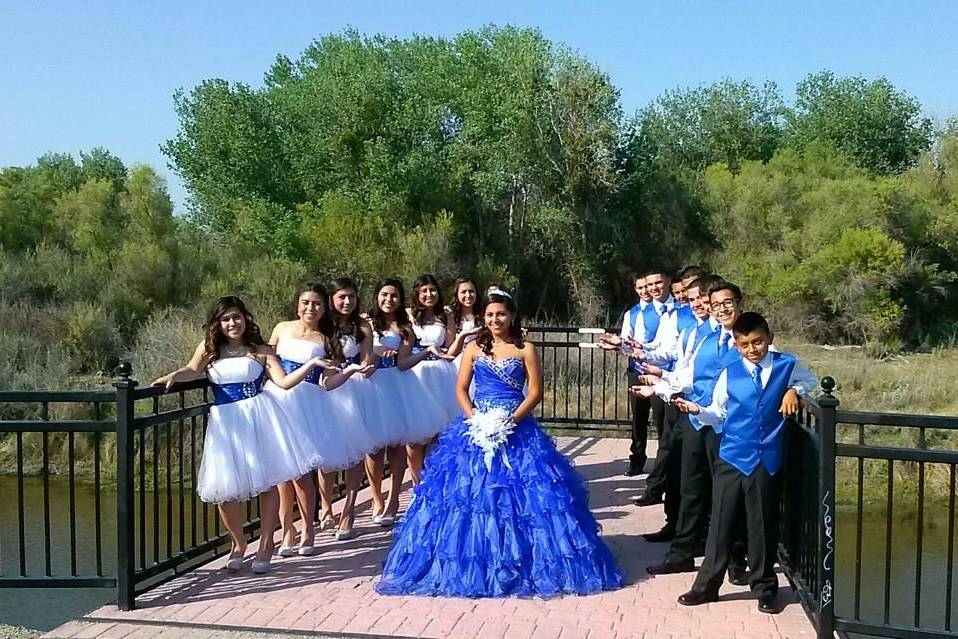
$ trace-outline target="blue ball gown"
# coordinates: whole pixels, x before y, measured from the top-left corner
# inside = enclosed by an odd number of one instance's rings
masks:
[[[398,527],[377,588],[378,593],[472,597],[532,596],[549,597],[564,594],[583,594],[619,588],[623,579],[611,553],[599,535],[599,526],[590,511],[584,482],[531,415],[520,421],[494,456],[488,469],[483,451],[470,440],[462,413],[444,430],[426,460],[421,483],[415,488],[411,504]],[[522,402],[526,370],[520,357],[497,360],[481,355],[474,362],[475,407],[482,411],[499,408],[512,412]]]

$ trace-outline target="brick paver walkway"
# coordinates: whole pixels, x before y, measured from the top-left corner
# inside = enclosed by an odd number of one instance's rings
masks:
[[[661,559],[667,545],[646,543],[638,534],[659,529],[664,521],[661,507],[636,508],[628,499],[643,487],[644,480],[621,476],[627,441],[584,437],[557,439],[562,450],[575,460],[576,467],[589,481],[591,506],[603,528],[603,535],[619,562],[627,581],[624,589],[588,596],[551,599],[468,599],[378,596],[372,588],[390,543],[391,533],[370,523],[368,499],[361,498],[356,524],[362,534],[353,540],[337,542],[325,532],[318,556],[275,560],[269,575],[231,574],[222,569],[224,560],[217,560],[138,598],[138,610],[124,613],[109,605],[91,613],[82,621],[67,623],[46,637],[136,638],[181,637],[191,639],[264,635],[255,632],[310,634],[355,637],[372,637],[596,639],[741,637],[751,639],[811,637],[815,634],[782,577],[782,597],[791,602],[780,615],[760,614],[747,588],[724,585],[719,602],[692,608],[680,606],[675,598],[690,587],[693,574],[650,577],[644,567]]]

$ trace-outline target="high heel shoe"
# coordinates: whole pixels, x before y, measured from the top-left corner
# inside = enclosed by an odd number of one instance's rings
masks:
[[[324,515],[319,523],[319,530],[326,530],[334,527],[336,522],[334,518],[329,514]]]
[[[254,574],[265,574],[269,572],[271,562],[269,558],[265,560],[254,560],[251,565],[251,569]]]
[[[290,546],[281,546],[278,551],[278,555],[285,558],[295,556],[296,552],[294,548]]]
[[[244,564],[244,560],[242,556],[230,556],[226,563],[226,569],[233,572],[237,572],[242,570]]]
[[[338,529],[335,534],[335,539],[338,541],[342,541],[349,540],[355,538],[358,534],[352,527],[347,529]]]
[[[302,545],[297,550],[298,555],[303,556],[311,556],[315,554],[316,550],[315,545]]]

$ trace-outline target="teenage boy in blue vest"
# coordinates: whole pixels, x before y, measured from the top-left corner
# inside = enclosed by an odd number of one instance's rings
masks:
[[[674,311],[674,301],[671,296],[669,275],[662,269],[652,269],[638,275],[635,279],[635,289],[639,296],[639,302],[625,313],[619,337],[606,335],[598,340],[602,349],[633,352],[633,347],[655,347],[678,339],[677,317]],[[648,435],[649,411],[651,406],[652,421],[661,440],[665,409],[665,404],[656,398],[648,399],[630,395],[632,413],[632,438],[629,465],[625,475],[636,476],[642,472],[647,458],[646,452]],[[644,370],[640,357],[630,357],[627,371],[629,386],[634,385]],[[657,500],[661,502],[661,492]]]
[[[741,314],[733,326],[735,345],[741,357],[726,366],[715,383],[710,402],[697,402],[681,399],[675,400],[676,406],[721,433],[714,470],[711,519],[704,559],[691,589],[677,599],[680,604],[692,606],[716,601],[730,558],[730,552],[743,505],[748,536],[749,587],[758,597],[759,612],[776,613],[780,611],[777,595],[778,581],[774,569],[780,489],[778,477],[782,458],[782,437],[787,419],[798,412],[800,396],[811,392],[816,385],[816,377],[791,354],[770,351],[773,335],[766,320],[758,312]]]
[[[641,319],[645,308],[652,302],[643,274],[637,273],[632,278],[634,291],[638,298],[637,302],[624,312],[619,336],[605,335],[599,338],[599,347],[605,350],[622,352],[626,344],[632,341],[644,341],[644,324]],[[636,476],[642,473],[647,458],[646,451],[646,442],[651,404],[650,400],[629,396],[632,424],[630,453],[628,466],[624,474],[628,476]],[[627,367],[627,378],[630,385],[642,372],[641,362],[630,357]]]

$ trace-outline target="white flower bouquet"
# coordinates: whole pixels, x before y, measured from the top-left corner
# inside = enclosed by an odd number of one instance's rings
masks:
[[[515,426],[510,412],[503,408],[492,408],[486,411],[476,410],[471,418],[465,421],[469,425],[466,433],[470,442],[482,450],[487,470],[491,470],[492,462],[497,450],[505,443]],[[507,467],[511,468],[508,458],[503,450],[503,461]]]

